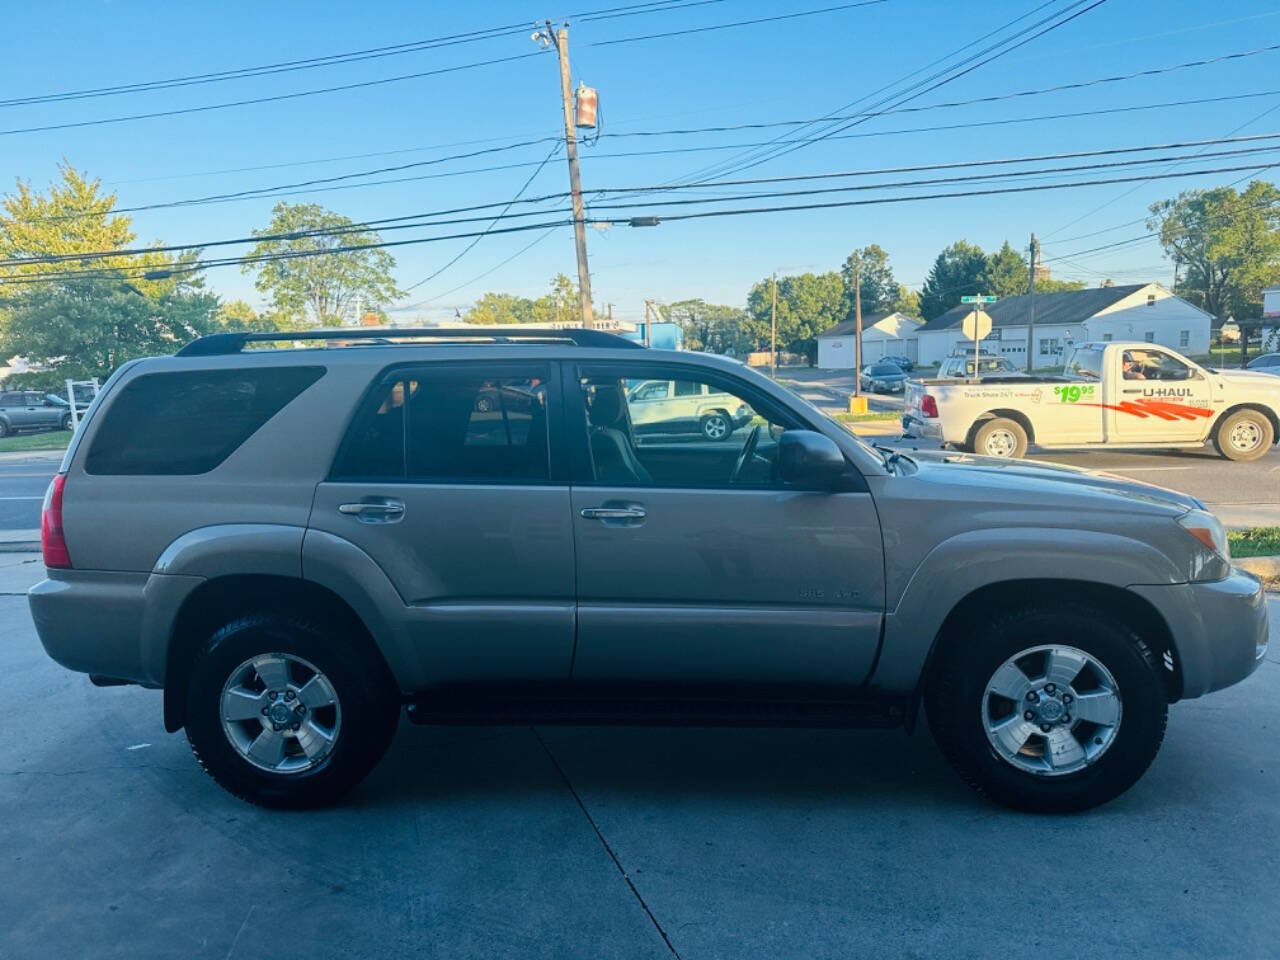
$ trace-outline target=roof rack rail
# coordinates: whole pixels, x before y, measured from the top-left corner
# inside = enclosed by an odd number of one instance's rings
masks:
[[[387,344],[402,340],[431,339],[468,342],[477,340],[498,343],[570,343],[579,347],[616,348],[644,348],[642,344],[608,332],[583,328],[551,329],[540,328],[530,329],[513,327],[353,329],[338,329],[267,332],[232,332],[211,334],[194,339],[177,351],[177,356],[208,356],[239,354],[249,343],[272,342],[364,340],[377,344]]]

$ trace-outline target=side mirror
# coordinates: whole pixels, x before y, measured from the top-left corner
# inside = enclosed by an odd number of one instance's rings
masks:
[[[833,440],[823,434],[806,430],[787,430],[780,436],[778,443],[778,459],[779,475],[785,483],[815,487],[827,487],[844,474],[847,466],[844,456]]]

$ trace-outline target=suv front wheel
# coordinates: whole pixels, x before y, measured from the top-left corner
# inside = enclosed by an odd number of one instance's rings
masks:
[[[258,614],[235,620],[216,631],[197,656],[189,674],[186,707],[186,733],[200,765],[223,787],[242,799],[268,807],[299,808],[323,806],[337,801],[368,774],[387,750],[399,719],[400,697],[392,684],[368,666],[354,646],[321,626],[288,614]]]
[[[1149,767],[1162,742],[1167,716],[1167,693],[1152,652],[1144,643],[1103,613],[1080,605],[1026,607],[996,617],[971,635],[955,639],[940,651],[932,667],[925,702],[932,733],[949,762],[972,787],[1004,805],[1019,809],[1046,812],[1080,811],[1105,803],[1127,790]]]

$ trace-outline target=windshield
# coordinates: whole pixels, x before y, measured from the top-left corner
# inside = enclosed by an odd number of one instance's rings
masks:
[[[1074,349],[1065,366],[1065,374],[1069,377],[1092,380],[1100,380],[1104,353],[1103,349],[1090,347],[1080,347]]]
[[[892,364],[878,364],[869,368],[869,373],[873,376],[898,376],[902,375],[901,369]]]

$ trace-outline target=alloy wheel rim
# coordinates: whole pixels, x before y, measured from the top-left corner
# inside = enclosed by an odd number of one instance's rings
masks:
[[[251,765],[271,773],[296,774],[315,768],[332,753],[341,729],[341,709],[336,691],[327,677],[310,662],[291,654],[265,653],[248,659],[231,672],[220,697],[220,714],[223,730],[234,750]]]
[[[1078,772],[1097,762],[1114,743],[1122,718],[1122,701],[1114,677],[1098,659],[1078,648],[1062,644],[1031,647],[1007,659],[993,674],[983,692],[981,711],[982,726],[994,754],[1013,767],[1036,776],[1060,776]]]
[[[704,431],[710,439],[721,439],[727,433],[727,425],[722,417],[717,416],[713,416],[708,418],[705,424]]]
[[[1262,432],[1258,424],[1250,420],[1244,420],[1237,423],[1232,429],[1229,436],[1229,441],[1233,449],[1242,452],[1250,452],[1260,445],[1262,438]]]
[[[1005,457],[1011,456],[1016,447],[1016,440],[1011,432],[1007,430],[994,430],[986,437],[985,448],[987,453],[992,456]]]

